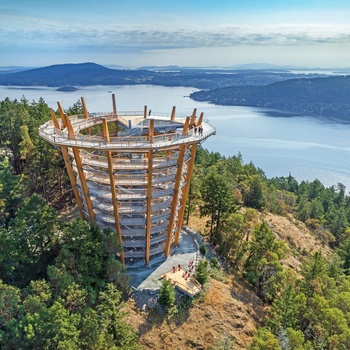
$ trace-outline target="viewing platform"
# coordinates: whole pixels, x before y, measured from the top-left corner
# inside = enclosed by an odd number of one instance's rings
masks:
[[[171,247],[176,247],[178,243],[197,146],[215,133],[215,129],[208,123],[203,120],[203,112],[198,117],[196,108],[190,116],[178,116],[174,106],[170,115],[150,113],[145,105],[143,111],[117,112],[114,94],[112,94],[113,111],[105,113],[89,113],[82,97],[83,114],[68,116],[58,101],[59,116],[50,108],[52,120],[42,125],[39,129],[40,137],[61,149],[81,217],[88,221],[97,223],[101,229],[111,229],[117,233],[120,250],[118,254],[122,262],[132,264],[141,259],[148,265],[151,257],[160,255],[169,256]]]
[[[89,114],[87,118],[82,115],[69,116],[72,129],[70,133],[61,118],[57,120],[58,125],[50,121],[41,126],[39,130],[39,135],[47,141],[56,145],[68,147],[75,147],[83,149],[118,151],[124,152],[126,150],[136,152],[151,149],[156,150],[157,148],[170,149],[177,145],[194,143],[200,143],[215,133],[215,130],[209,123],[202,121],[201,126],[203,130],[201,133],[192,124],[187,131],[183,130],[186,123],[186,117],[178,117],[173,121],[169,121],[170,116],[163,115],[153,115],[144,117],[143,112],[119,112],[116,114],[112,112],[93,114]],[[98,125],[102,125],[104,119],[108,123],[117,123],[125,128],[124,131],[115,136],[111,136],[108,141],[102,135],[90,135],[82,134],[81,131]],[[150,120],[154,120],[154,135],[150,137],[148,133],[150,129]]]

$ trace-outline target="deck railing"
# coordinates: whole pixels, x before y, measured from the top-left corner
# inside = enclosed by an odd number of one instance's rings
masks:
[[[214,127],[205,121],[202,125],[203,127],[203,133],[201,136],[192,129],[186,132],[179,130],[178,132],[159,134],[152,137],[144,136],[127,136],[111,137],[108,143],[103,136],[95,135],[93,136],[80,134],[80,130],[88,128],[93,126],[102,124],[102,119],[105,118],[108,122],[121,120],[128,124],[128,120],[122,119],[121,114],[105,113],[92,118],[84,119],[83,115],[75,115],[69,117],[75,133],[70,135],[66,129],[61,130],[54,127],[53,121],[49,121],[40,127],[39,132],[40,136],[49,141],[55,144],[60,145],[60,144],[73,147],[99,148],[108,150],[115,147],[130,148],[150,147],[154,148],[161,147],[173,144],[189,143],[194,142],[200,142],[216,132]],[[136,112],[125,112],[124,116],[129,116],[137,117]],[[175,120],[185,122],[180,117]],[[161,120],[167,120],[163,114]]]

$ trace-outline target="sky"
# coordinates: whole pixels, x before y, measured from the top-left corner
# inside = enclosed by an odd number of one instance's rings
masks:
[[[146,66],[167,66],[172,65],[205,67],[209,66],[226,67],[245,64],[260,63],[288,66],[316,68],[350,68],[350,0],[344,0],[190,0],[157,0],[153,1],[137,0],[62,0],[58,1],[36,0],[0,0],[0,66],[12,66],[41,67],[55,64],[93,62],[107,66],[120,66],[130,68],[136,68]]]

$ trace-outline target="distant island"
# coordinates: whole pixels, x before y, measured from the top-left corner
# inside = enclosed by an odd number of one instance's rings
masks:
[[[236,106],[247,106],[258,107],[304,115],[312,115],[317,116],[330,117],[336,120],[350,122],[350,76],[333,76],[325,78],[293,79],[274,83],[263,86],[234,86],[204,91],[193,92],[190,97],[197,101],[206,101],[214,104]]]
[[[58,88],[57,87],[56,91],[65,92],[71,92],[78,91],[79,89],[73,86],[66,86]]]
[[[350,76],[330,76],[326,74],[314,73],[300,73],[296,74],[287,70],[249,69],[222,69],[169,67],[169,69],[153,67],[146,69],[112,69],[93,63],[82,63],[80,64],[62,64],[16,72],[12,72],[0,74],[0,85],[7,86],[39,86],[56,87],[58,91],[75,91],[81,86],[103,85],[108,86],[149,84],[150,85],[191,87],[202,90],[193,92],[190,97],[197,101],[205,101],[219,105],[251,106],[271,109],[295,114],[320,116],[350,122]]]

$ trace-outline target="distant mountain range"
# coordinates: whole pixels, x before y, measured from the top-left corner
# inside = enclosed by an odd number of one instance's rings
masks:
[[[148,69],[138,69],[134,70],[120,69],[112,69],[93,63],[83,63],[81,64],[69,64],[55,65],[12,73],[8,73],[0,74],[0,85],[13,86],[47,86],[52,87],[106,85],[124,85],[147,84],[167,86],[181,86],[192,87],[200,89],[210,89],[231,86],[258,85],[265,85],[274,82],[294,78],[298,76],[303,77],[309,76],[305,74],[296,75],[287,71],[276,72],[267,70],[245,69],[247,70],[227,69],[223,70],[211,68],[181,68],[176,66],[164,67],[148,67]]]
[[[208,101],[215,104],[249,106],[268,108],[295,113],[317,115],[350,121],[350,76],[330,76],[326,74],[308,74],[304,73],[294,74],[286,70],[251,69],[182,68],[177,66],[161,67],[149,67],[142,69],[112,69],[93,63],[83,63],[81,64],[65,64],[18,71],[14,72],[4,71],[0,73],[0,85],[11,86],[43,86],[56,87],[61,91],[74,91],[81,86],[106,85],[132,85],[145,84],[167,86],[181,86],[197,88],[202,90],[191,94],[191,98],[200,101]]]

